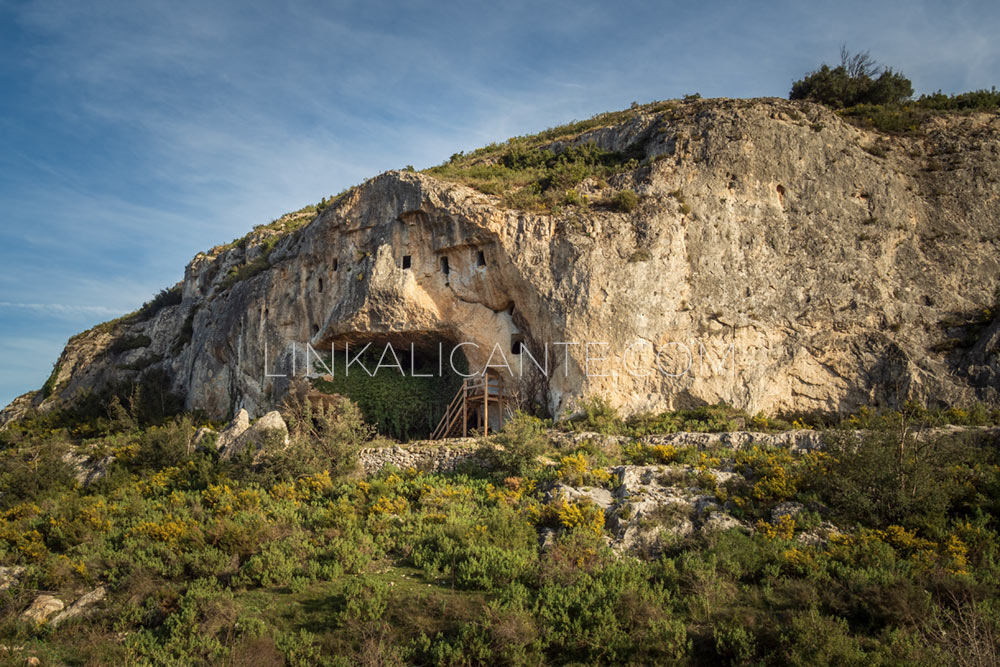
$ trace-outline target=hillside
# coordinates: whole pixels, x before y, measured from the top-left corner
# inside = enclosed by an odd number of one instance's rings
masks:
[[[89,391],[152,379],[178,396],[185,407],[221,419],[241,407],[258,416],[281,401],[289,382],[265,375],[291,372],[292,348],[374,344],[414,345],[424,355],[461,343],[471,366],[481,366],[496,346],[508,356],[519,343],[540,360],[549,345],[548,378],[520,377],[515,358],[508,359],[525,394],[553,415],[570,414],[583,396],[600,395],[629,414],[724,402],[752,413],[848,413],[862,406],[900,406],[908,400],[930,405],[997,403],[1000,326],[996,308],[1000,270],[1000,122],[995,113],[941,114],[924,119],[919,132],[889,134],[859,127],[820,105],[772,99],[662,101],[483,148],[421,173],[390,171],[323,203],[259,228],[241,240],[196,256],[186,268],[184,280],[138,313],[80,334],[69,342],[43,392],[20,398],[4,415],[5,421],[30,404],[47,408]]]
[[[994,665],[1000,655],[1000,417],[997,298],[1000,119],[994,112],[926,114],[900,134],[886,134],[812,104],[778,100],[688,100],[640,106],[450,158],[425,172],[391,171],[194,257],[181,281],[133,313],[72,337],[45,386],[16,400],[0,417],[0,663],[19,665],[722,665]],[[463,438],[423,441],[461,380],[457,372],[438,377],[441,348],[465,344],[456,371],[476,370],[498,349],[508,358],[509,411],[503,427]],[[632,350],[639,371],[651,352],[689,350],[692,358],[665,355],[651,373],[588,367]],[[405,357],[371,377],[338,356],[370,343],[376,348],[359,362],[380,366],[389,343]],[[550,346],[550,373],[519,373],[521,360]]]

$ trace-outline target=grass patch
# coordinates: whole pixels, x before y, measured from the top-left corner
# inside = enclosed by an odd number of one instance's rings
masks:
[[[935,116],[946,114],[982,112],[994,112],[1000,109],[1000,92],[993,88],[948,96],[939,92],[928,95],[922,95],[918,99],[902,103],[882,104],[862,104],[838,110],[838,114],[856,125],[890,134],[916,134],[921,132],[924,122]]]
[[[495,143],[468,153],[456,153],[445,163],[423,171],[435,177],[465,184],[487,194],[501,196],[504,205],[510,208],[529,210],[553,210],[563,206],[578,206],[583,202],[566,193],[588,178],[602,179],[637,168],[644,155],[641,140],[623,153],[605,151],[591,144],[551,147],[553,143],[573,141],[589,130],[624,123],[644,113],[657,113],[674,110],[675,102],[655,102],[626,110],[601,114],[590,119],[552,128],[536,134],[514,137],[503,143]],[[611,203],[620,210],[632,210],[639,201],[626,194]]]
[[[502,148],[497,149],[486,157],[474,153],[469,156],[460,156],[443,165],[426,170],[433,176],[466,184],[486,194],[501,196],[503,204],[510,208],[530,210],[554,210],[564,206],[584,206],[586,202],[575,187],[589,178],[604,179],[614,174],[629,171],[638,167],[642,149],[637,146],[624,153],[607,151],[591,143],[552,150],[527,141],[516,141]]]

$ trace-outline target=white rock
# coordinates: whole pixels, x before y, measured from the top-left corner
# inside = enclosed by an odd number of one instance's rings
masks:
[[[239,435],[231,440],[227,440],[226,444],[220,448],[220,458],[229,459],[241,453],[249,448],[253,450],[255,454],[266,446],[277,446],[282,448],[288,445],[289,437],[287,426],[278,411],[271,411],[257,420],[251,425],[241,431]],[[241,415],[246,415],[245,411],[241,410]]]
[[[49,623],[54,627],[66,620],[73,618],[80,615],[86,611],[86,608],[95,603],[104,599],[106,595],[106,590],[102,585],[83,595],[68,607],[56,615]]]
[[[25,570],[24,566],[8,566],[6,567],[0,566],[0,591],[6,590],[19,581]]]
[[[43,623],[54,613],[61,611],[64,607],[64,603],[56,597],[49,595],[39,595],[26,610],[22,613],[22,617],[39,625]]]
[[[240,409],[233,419],[219,435],[216,445],[219,450],[224,450],[228,447],[249,428],[249,415],[245,409]]]

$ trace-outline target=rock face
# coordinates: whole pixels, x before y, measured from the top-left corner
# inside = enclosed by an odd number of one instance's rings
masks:
[[[597,200],[629,188],[640,194],[637,208],[627,213],[600,206],[565,208],[557,214],[516,211],[501,207],[500,198],[418,173],[389,171],[348,192],[309,224],[276,241],[263,230],[237,245],[195,257],[185,270],[181,303],[163,308],[144,321],[99,328],[73,338],[61,355],[50,398],[30,398],[45,407],[112,380],[133,379],[141,366],[165,370],[188,407],[219,418],[245,408],[251,417],[271,410],[288,390],[289,377],[315,364],[305,354],[305,343],[322,352],[371,344],[381,353],[385,344],[435,357],[459,343],[474,370],[504,354],[514,377],[548,352],[548,375],[530,384],[555,415],[571,411],[581,396],[602,395],[625,412],[671,409],[721,401],[752,412],[806,411],[847,412],[864,405],[896,405],[908,400],[954,403],[1000,402],[1000,320],[993,311],[1000,269],[1000,117],[983,114],[934,119],[918,137],[886,136],[856,128],[820,106],[769,99],[686,101],[667,111],[638,111],[619,125],[593,129],[558,145],[594,143],[608,150],[637,149],[645,157],[636,167],[602,183],[587,180],[577,189]]]
[[[220,432],[216,441],[216,446],[220,451],[224,451],[230,447],[236,440],[246,432],[250,424],[250,420],[249,415],[245,409],[240,409],[224,430]]]
[[[105,477],[109,468],[115,459],[112,455],[101,458],[96,458],[80,453],[68,452],[62,456],[63,461],[71,465],[73,469],[75,478],[78,484],[85,487]]]
[[[38,595],[22,614],[22,618],[32,621],[38,625],[46,623],[54,628],[63,622],[79,616],[87,612],[89,607],[102,600],[106,597],[106,590],[104,586],[100,586],[84,594],[67,607],[63,601],[51,595]]]

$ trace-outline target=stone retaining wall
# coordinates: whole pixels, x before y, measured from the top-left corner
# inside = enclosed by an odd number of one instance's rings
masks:
[[[821,448],[823,444],[823,432],[811,430],[795,430],[773,433],[742,431],[715,433],[683,432],[643,436],[639,438],[583,432],[566,432],[551,430],[548,435],[551,441],[561,448],[571,450],[580,443],[588,440],[603,444],[623,443],[638,440],[648,445],[668,444],[678,448],[693,447],[700,449],[723,447],[738,449],[754,446],[785,448],[799,453]],[[358,455],[365,475],[377,474],[387,463],[402,469],[412,468],[432,472],[452,471],[461,463],[486,464],[476,453],[481,445],[476,438],[459,438],[437,441],[416,441],[403,445],[362,449]],[[982,439],[1000,439],[1000,428],[962,427],[951,426],[922,431],[925,437],[960,432],[972,433]]]
[[[390,464],[403,470],[411,468],[429,472],[452,472],[459,464],[466,463],[477,465],[483,464],[476,453],[481,445],[473,438],[464,438],[438,441],[418,441],[402,445],[383,447],[363,448],[359,453],[360,465],[366,475],[375,475],[385,466]]]

